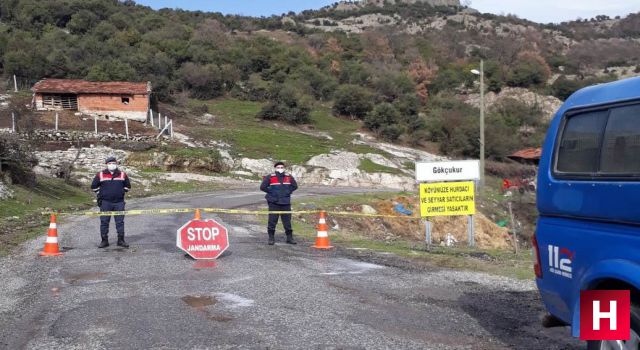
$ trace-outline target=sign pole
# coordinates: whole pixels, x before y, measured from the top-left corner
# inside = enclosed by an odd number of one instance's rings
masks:
[[[425,240],[426,244],[430,246],[432,243],[431,227],[431,223],[429,220],[425,220]]]
[[[474,215],[469,215],[468,218],[468,243],[470,247],[475,247],[474,227]]]

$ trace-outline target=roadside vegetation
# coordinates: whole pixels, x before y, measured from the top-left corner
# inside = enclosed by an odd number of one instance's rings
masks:
[[[460,96],[477,91],[477,77],[470,72],[484,59],[488,91],[498,92],[505,87],[520,87],[565,98],[576,89],[593,82],[605,81],[610,78],[583,75],[613,65],[638,65],[638,43],[607,40],[615,37],[633,38],[640,35],[636,29],[639,16],[631,15],[605,30],[594,30],[598,22],[610,20],[604,17],[552,26],[544,26],[509,16],[478,14],[473,17],[501,25],[528,26],[532,35],[495,33],[495,28],[468,27],[448,19],[443,28],[412,35],[393,25],[377,27],[360,34],[321,31],[307,25],[315,20],[332,25],[345,18],[369,14],[398,15],[408,23],[421,26],[425,20],[457,15],[462,8],[433,7],[423,3],[360,7],[347,11],[336,11],[331,8],[259,18],[165,9],[156,11],[131,1],[31,0],[0,1],[0,75],[7,78],[14,74],[29,83],[44,78],[78,78],[99,81],[115,80],[150,81],[153,87],[154,105],[173,104],[189,98],[199,101],[199,107],[206,106],[214,98],[219,108],[211,113],[240,106],[238,113],[252,121],[236,125],[248,127],[233,134],[219,127],[204,136],[225,138],[235,143],[248,155],[259,153],[258,146],[267,142],[277,149],[277,139],[289,139],[308,148],[329,149],[324,141],[305,139],[285,131],[280,135],[253,127],[277,122],[295,127],[316,126],[318,110],[351,120],[355,130],[362,127],[381,139],[423,148],[436,141],[447,154],[456,157],[476,157],[478,153],[476,129],[478,111],[459,102]],[[489,158],[500,159],[521,147],[536,143],[545,129],[544,123],[524,123],[527,117],[541,117],[538,112],[517,107],[488,112],[488,121],[496,127],[487,129],[493,144],[486,150]],[[541,32],[551,28],[559,35],[580,40],[564,57],[558,57],[559,41]],[[525,145],[511,141],[500,135],[517,135],[517,139],[526,139]],[[309,156],[304,154],[292,155],[291,161],[303,160]],[[227,107],[218,99],[231,99]]]
[[[426,246],[422,230],[417,236],[406,235],[400,236],[390,234],[393,221],[406,224],[410,223],[405,219],[350,218],[329,215],[330,237],[332,244],[354,255],[368,256],[372,254],[390,253],[403,258],[407,258],[426,267],[456,268],[484,272],[521,279],[531,279],[533,275],[530,250],[523,246],[517,254],[511,249],[479,248],[468,248],[465,242],[459,242],[453,246],[444,246],[437,242],[430,246]],[[296,204],[296,208],[305,209],[319,209],[350,208],[357,211],[363,204],[370,205],[381,202],[390,202],[399,197],[412,195],[407,193],[375,193],[367,194],[343,195],[300,200]],[[316,236],[317,217],[313,215],[301,215],[294,218],[293,222],[295,234],[312,243]],[[388,213],[394,215],[402,215],[397,213]],[[381,231],[387,232],[380,236]]]

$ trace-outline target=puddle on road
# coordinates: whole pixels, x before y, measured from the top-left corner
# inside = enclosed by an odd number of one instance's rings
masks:
[[[319,273],[322,275],[331,275],[354,274],[361,274],[372,270],[385,268],[384,266],[365,262],[358,261],[347,259],[337,259],[331,263],[331,265],[326,267],[326,272]]]
[[[193,295],[188,295],[181,298],[186,304],[194,308],[202,308],[208,306],[213,305],[217,303],[217,299],[213,297],[209,296],[202,296],[198,295],[192,296]]]
[[[188,295],[181,298],[185,303],[199,312],[202,312],[206,318],[211,321],[222,322],[229,322],[235,319],[231,316],[227,315],[216,314],[212,314],[206,307],[217,304],[218,300],[214,297],[210,296],[194,295]]]
[[[96,280],[106,275],[106,273],[102,272],[83,272],[85,273],[81,273],[70,275],[64,278],[65,282],[69,284],[75,284],[82,281]]]

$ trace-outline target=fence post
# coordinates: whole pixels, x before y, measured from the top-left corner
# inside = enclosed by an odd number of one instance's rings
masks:
[[[510,200],[508,203],[508,207],[510,218],[511,229],[513,230],[513,238],[515,254],[518,255],[518,244],[516,230],[513,213],[512,210],[512,203]]]
[[[161,113],[158,113],[158,129],[162,129],[162,125],[161,121],[162,121],[161,117],[162,117]]]
[[[129,140],[129,133],[128,122],[128,118],[126,118],[124,119],[125,125],[126,139]]]
[[[17,81],[15,73],[13,76],[14,84],[14,92],[18,92]]]
[[[153,114],[153,110],[151,109],[149,109],[150,122],[153,127],[154,125]]]
[[[58,131],[59,125],[59,116],[57,111],[55,114],[55,131]]]
[[[97,120],[97,116],[94,116],[94,131],[95,135],[98,135],[98,129]]]
[[[12,114],[12,132],[15,133],[16,131],[15,117],[15,113],[13,111]]]

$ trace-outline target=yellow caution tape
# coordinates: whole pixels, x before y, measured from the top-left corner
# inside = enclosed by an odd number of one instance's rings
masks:
[[[194,213],[198,209],[205,213],[229,214],[254,215],[285,214],[294,214],[298,215],[305,214],[319,214],[322,210],[290,211],[277,211],[259,210],[255,211],[249,210],[227,209],[217,208],[191,208],[159,209],[138,209],[122,211],[87,211],[65,212],[58,212],[50,211],[42,212],[43,215],[49,215],[54,214],[58,216],[91,216],[93,217],[110,216],[155,215],[181,213]],[[421,219],[421,217],[378,214],[372,214],[336,211],[324,211],[328,215],[358,217],[389,218],[400,219]]]
[[[185,213],[193,213],[198,209],[206,213],[237,214],[262,215],[277,214],[318,214],[321,210],[305,211],[256,211],[231,209],[211,208],[188,208],[166,209],[162,209],[138,209],[122,211],[87,211],[65,212],[58,212],[50,211],[42,212],[43,215],[49,215],[54,214],[58,216],[106,216],[155,215],[162,214]]]
[[[327,213],[336,216],[341,216],[364,217],[384,218],[405,219],[418,219],[416,220],[422,219],[421,217],[404,215],[400,216],[400,215],[375,214],[359,213],[347,212],[331,211],[327,211]]]

